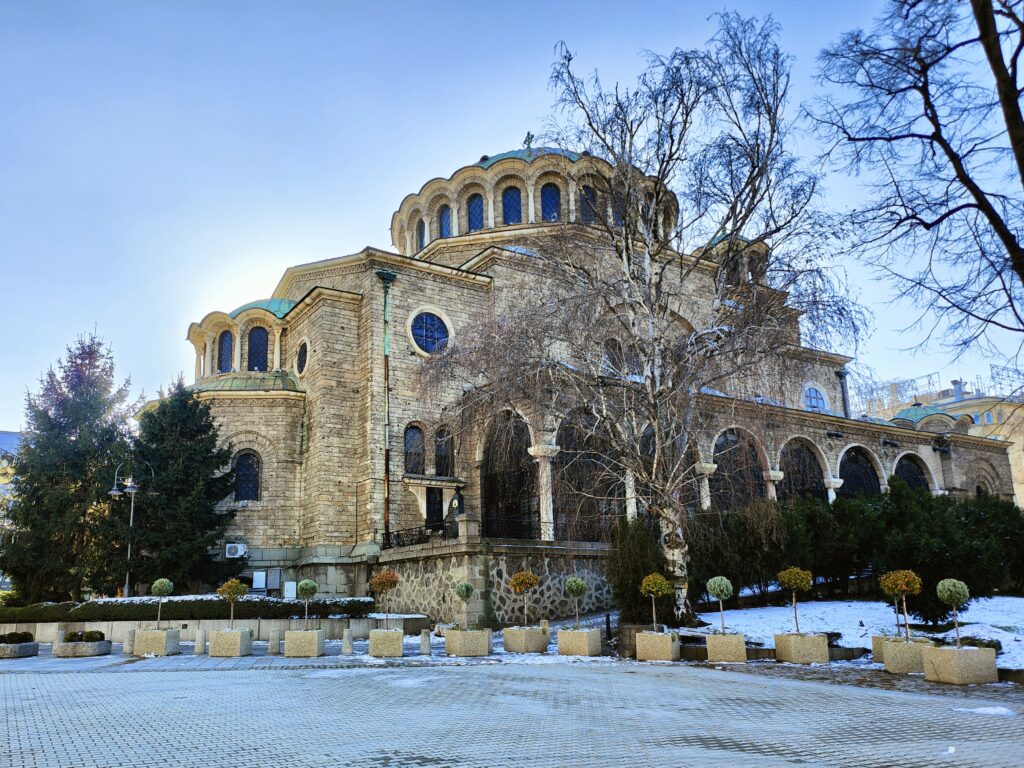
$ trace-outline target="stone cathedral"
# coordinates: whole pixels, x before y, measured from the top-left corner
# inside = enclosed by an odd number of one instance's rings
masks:
[[[499,467],[489,458],[486,429],[474,437],[456,435],[436,412],[426,412],[418,381],[422,362],[451,342],[477,317],[499,312],[507,301],[521,301],[531,278],[531,250],[568,225],[587,226],[588,176],[608,169],[599,158],[555,149],[534,148],[490,156],[430,182],[403,200],[391,220],[392,251],[366,248],[358,253],[288,268],[270,296],[228,311],[213,311],[187,329],[195,353],[195,393],[211,406],[223,440],[235,450],[236,491],[223,505],[237,512],[223,555],[248,557],[244,577],[257,591],[286,596],[299,578],[314,578],[325,593],[364,595],[373,569],[388,567],[402,576],[394,602],[399,610],[426,612],[437,620],[512,620],[509,575],[526,565],[543,577],[538,602],[549,615],[568,615],[571,607],[559,588],[565,573],[581,574],[591,583],[583,608],[596,611],[611,604],[601,565],[607,546],[602,530],[567,525],[556,479],[564,430],[532,421],[528,414],[507,413],[515,443]],[[914,406],[885,421],[851,413],[845,383],[847,357],[802,346],[794,319],[794,372],[766,397],[750,398],[717,391],[702,395],[712,416],[698,446],[702,504],[713,496],[737,444],[757,463],[756,491],[769,498],[807,491],[833,500],[838,494],[883,493],[892,475],[936,493],[1013,495],[1006,444],[968,435],[969,425],[935,407]],[[496,475],[513,478],[521,495],[513,504],[494,491]],[[452,597],[452,588],[462,580],[475,584],[479,595],[465,607]]]

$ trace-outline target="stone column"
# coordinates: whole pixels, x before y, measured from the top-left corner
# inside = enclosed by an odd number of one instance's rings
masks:
[[[632,470],[626,469],[624,475],[625,506],[627,519],[631,521],[636,519],[638,511],[635,484],[635,475]]]
[[[282,330],[279,326],[274,329],[274,335],[273,371],[281,371],[281,340]]]
[[[824,480],[824,485],[827,491],[827,496],[829,504],[835,503],[836,498],[836,491],[842,486],[844,481],[840,478],[834,477],[826,477]]]
[[[451,236],[456,237],[460,234],[459,229],[459,221],[458,208],[455,203],[450,203],[451,231]]]
[[[569,222],[575,222],[577,217],[576,206],[576,201],[578,190],[575,180],[570,179],[568,183],[568,199],[567,203],[568,217]]]
[[[215,372],[215,368],[214,364],[215,358],[215,344],[216,338],[215,334],[209,333],[206,336],[206,351],[205,374],[207,376],[212,376]]]
[[[784,476],[783,472],[779,470],[767,470],[764,474],[766,484],[767,498],[773,500],[777,500],[777,489],[776,484],[782,480]]]
[[[240,328],[233,332],[234,341],[233,354],[232,370],[236,372],[241,370],[241,343],[242,335],[241,328]]]
[[[717,469],[717,464],[710,462],[699,462],[694,465],[695,472],[699,475],[699,490],[700,508],[707,511],[711,506],[711,498],[709,480],[710,475],[714,473]]]
[[[492,189],[487,193],[488,217],[488,228],[494,229],[495,225],[495,211],[494,190]]]
[[[540,513],[541,539],[545,541],[554,541],[555,537],[554,522],[552,470],[551,459],[559,453],[561,447],[547,443],[528,447],[529,454],[534,457],[538,465],[538,490]]]
[[[198,382],[202,374],[202,366],[203,362],[202,357],[201,350],[197,348],[195,355],[195,364],[194,383]]]
[[[535,223],[536,217],[535,218],[534,199],[534,186],[531,184],[527,184],[527,206],[526,215],[527,223]]]

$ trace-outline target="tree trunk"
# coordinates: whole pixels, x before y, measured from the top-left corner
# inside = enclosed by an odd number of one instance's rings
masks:
[[[909,631],[909,620],[907,612],[906,603],[906,595],[903,595],[902,600],[902,607],[903,611],[904,623],[905,639],[909,642],[910,638]]]
[[[231,601],[229,605],[229,630],[233,630],[233,617],[234,601]]]
[[[725,631],[724,617],[724,613],[723,600],[719,599],[720,611],[721,627],[723,634]]]
[[[795,628],[796,634],[800,634],[797,609],[797,594],[795,590],[792,593],[792,607],[794,618]]]
[[[576,630],[580,629],[579,606],[579,599],[575,597],[574,601],[575,605],[576,621]]]
[[[651,597],[652,603],[652,623],[653,631],[657,633],[658,629],[656,614],[656,598],[652,593]]]
[[[304,626],[304,630],[308,630],[308,608],[309,600],[304,601],[305,605]]]
[[[696,622],[688,598],[688,550],[677,515],[672,510],[657,510],[661,534],[661,545],[667,561],[668,572],[674,588],[673,621],[675,626],[694,626]]]
[[[958,618],[958,613],[956,608],[953,609],[953,614],[956,636],[957,648],[960,648],[961,644],[961,640],[959,631]]]
[[[159,630],[161,626],[161,618],[162,602],[162,598],[158,600],[158,613],[157,626],[157,630]]]

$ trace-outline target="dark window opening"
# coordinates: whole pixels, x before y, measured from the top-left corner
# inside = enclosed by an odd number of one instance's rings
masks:
[[[518,224],[522,223],[522,199],[521,190],[516,187],[507,187],[502,194],[502,202],[503,224],[508,225]]]
[[[837,492],[837,497],[850,498],[858,496],[876,496],[881,494],[881,485],[873,464],[870,458],[862,449],[856,447],[848,450],[844,455],[839,467],[839,475],[843,482]]]
[[[558,186],[552,183],[548,183],[543,186],[541,190],[541,217],[543,221],[550,222],[555,222],[561,220],[561,194]]]
[[[821,500],[827,500],[827,491],[824,484],[824,471],[813,449],[802,441],[790,441],[782,450],[779,468],[783,473],[783,477],[776,487],[778,500],[795,499],[802,497],[809,497]]]
[[[727,512],[748,506],[753,500],[766,498],[767,490],[764,475],[764,470],[756,443],[750,435],[732,430],[728,430],[720,435],[715,443],[713,461],[718,466],[709,479],[712,502],[718,510]]]
[[[427,530],[434,531],[443,530],[444,526],[443,495],[443,491],[441,488],[429,487],[426,490],[426,526]]]
[[[404,467],[407,474],[421,475],[425,473],[425,444],[423,431],[419,426],[411,425],[406,428],[404,435]]]
[[[267,329],[258,326],[251,329],[248,334],[247,367],[249,371],[262,371],[264,372],[268,370],[268,358],[269,336]]]
[[[894,473],[894,475],[902,480],[912,489],[928,489],[929,485],[925,471],[917,459],[909,456],[903,456],[897,463]]]
[[[520,417],[510,412],[505,412],[496,419],[489,432],[481,468],[482,512],[482,530],[485,537],[524,539],[540,539],[539,503],[536,492],[537,476],[537,464],[528,452],[530,441],[529,428]]]
[[[236,501],[258,500],[260,496],[260,459],[254,452],[239,453],[236,458],[234,467],[235,473],[235,492],[234,497]]]
[[[218,347],[217,370],[220,373],[226,373],[232,371],[233,361],[233,335],[231,331],[224,330],[219,336],[218,341]]]
[[[415,317],[412,324],[412,334],[415,342],[422,351],[428,354],[432,354],[442,351],[447,344],[449,337],[449,331],[443,320],[438,315],[428,312],[422,312]]]
[[[443,427],[438,429],[435,438],[435,475],[442,477],[455,477],[454,460],[453,439],[450,433]]]
[[[479,194],[474,194],[469,197],[467,204],[467,218],[468,230],[471,232],[484,229],[484,204],[483,197]]]

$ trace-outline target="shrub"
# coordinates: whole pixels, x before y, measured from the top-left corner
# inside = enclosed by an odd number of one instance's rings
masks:
[[[34,623],[57,622],[66,620],[71,610],[75,608],[77,604],[73,602],[62,602],[60,603],[38,603],[23,607],[0,607],[0,622],[7,623]]]
[[[907,596],[919,594],[922,588],[921,578],[912,570],[903,569],[886,573],[880,578],[880,587],[889,598],[901,602],[904,621],[905,640],[909,641],[909,623],[906,600]]]
[[[454,590],[457,597],[465,603],[471,599],[475,593],[475,589],[471,583],[463,582],[457,585]]]
[[[810,591],[813,584],[813,577],[811,571],[792,566],[781,571],[777,575],[777,581],[782,588],[791,592],[795,631],[800,635],[797,610],[797,593]]]
[[[150,589],[151,594],[158,597],[157,612],[157,629],[160,629],[161,617],[161,610],[164,597],[171,595],[174,589],[173,583],[169,579],[161,578],[153,582]]]
[[[970,601],[970,594],[967,586],[964,582],[954,579],[942,579],[937,585],[936,591],[938,598],[952,609],[956,638],[956,644],[959,649],[961,643],[958,620],[958,611]]]
[[[574,600],[576,619],[575,628],[580,628],[579,609],[579,599],[585,595],[588,588],[586,582],[580,577],[572,576],[566,579],[564,586],[565,593]]]
[[[87,631],[67,632],[64,637],[64,642],[68,643],[77,642],[99,642],[105,640],[105,636],[103,632],[94,630]]]
[[[12,632],[0,635],[0,644],[20,644],[34,641],[34,637],[32,633],[28,632]]]
[[[610,546],[606,562],[606,572],[614,603],[620,613],[620,623],[644,624],[648,616],[649,604],[640,591],[640,585],[647,574],[664,571],[668,566],[659,541],[658,522],[650,515],[642,514],[633,519],[619,518],[611,529]],[[656,600],[658,611],[671,616],[673,605],[669,596]]]
[[[377,573],[370,579],[369,586],[371,592],[376,596],[380,596],[384,602],[385,622],[386,628],[389,616],[390,593],[397,588],[400,579],[396,572],[385,570]]]
[[[524,599],[524,625],[529,625],[528,604],[528,593],[539,585],[539,577],[528,571],[520,571],[512,575],[510,582],[510,586],[514,593],[518,595],[522,595]]]
[[[672,595],[674,591],[670,582],[661,573],[651,573],[644,577],[640,586],[640,593],[645,596],[651,598],[652,618],[653,630],[657,632],[657,622],[656,599],[666,597]]]
[[[723,576],[716,576],[708,580],[706,587],[708,592],[719,601],[721,627],[721,631],[725,633],[724,612],[723,601],[732,597],[733,593],[733,587],[729,579]]]
[[[235,603],[246,594],[248,587],[233,577],[217,588],[216,593],[229,604],[229,629],[233,629],[234,609]]]
[[[310,579],[304,579],[297,584],[297,594],[304,601],[305,610],[304,629],[308,630],[309,608],[309,601],[318,593],[318,584],[314,581]]]

